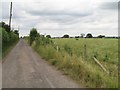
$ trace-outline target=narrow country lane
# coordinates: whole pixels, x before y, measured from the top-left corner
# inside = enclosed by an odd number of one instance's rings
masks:
[[[5,88],[78,88],[79,86],[79,85],[68,77],[64,75],[53,66],[47,63],[47,61],[41,59],[39,55],[33,50],[32,49],[22,38],[15,47],[9,54],[5,59],[5,61],[2,66],[2,87]]]

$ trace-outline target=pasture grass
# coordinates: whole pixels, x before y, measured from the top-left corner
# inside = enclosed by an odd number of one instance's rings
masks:
[[[89,87],[94,88],[98,87],[101,88],[117,88],[118,86],[118,39],[79,39],[75,40],[77,39],[71,38],[73,39],[52,39],[54,43],[54,45],[48,44],[50,45],[40,45],[36,40],[32,45],[32,46],[42,57],[48,61],[53,65],[55,65],[58,69],[63,70],[66,75],[68,75],[77,81],[85,87]],[[94,62],[93,57],[96,57],[109,72],[111,74],[108,74],[105,72]],[[86,48],[87,60],[84,59],[84,45],[86,45]],[[56,48],[58,45],[59,49],[57,51]]]

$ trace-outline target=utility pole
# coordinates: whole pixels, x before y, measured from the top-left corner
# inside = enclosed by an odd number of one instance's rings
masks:
[[[11,1],[10,8],[10,14],[9,25],[11,31],[11,24],[12,12],[12,3]]]
[[[20,27],[19,25],[18,28],[18,32],[19,34]],[[19,36],[19,35],[18,34],[18,36]]]
[[[19,33],[20,26],[18,26],[18,31]]]

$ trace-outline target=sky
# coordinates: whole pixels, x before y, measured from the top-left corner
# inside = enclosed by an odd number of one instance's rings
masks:
[[[20,0],[2,0],[2,3],[0,3],[0,21],[3,21],[7,23],[8,25],[9,19],[9,13],[10,1],[14,2],[13,3],[12,23],[12,28],[16,29],[20,28],[19,29],[20,36],[24,36],[29,35],[29,33],[32,28],[36,28],[40,34],[48,35],[49,34],[53,37],[60,37],[64,35],[64,34],[68,34],[71,36],[78,36],[82,33],[86,34],[88,33],[92,33],[93,36],[103,35],[108,36],[118,36],[118,1],[120,0]]]

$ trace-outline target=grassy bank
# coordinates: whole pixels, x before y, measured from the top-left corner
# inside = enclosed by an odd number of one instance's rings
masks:
[[[13,47],[15,46],[19,39],[19,34],[17,30],[10,30],[10,29],[9,25],[5,24],[4,22],[0,22],[0,52],[1,50],[0,55],[0,60],[2,60],[8,53],[12,48]]]
[[[35,40],[32,45],[32,46],[42,57],[48,61],[53,65],[55,65],[58,69],[63,70],[66,75],[68,75],[77,81],[81,84],[86,87],[90,87],[95,88],[95,87],[114,88],[118,87],[118,47],[118,40],[116,39],[77,39],[52,39],[53,43],[51,44],[40,44],[43,42],[40,40]],[[108,74],[105,72],[94,62],[93,57],[96,57],[109,72],[109,74]],[[87,59],[85,60],[84,56],[87,56]],[[85,51],[86,50],[86,55],[84,55]],[[86,49],[84,47],[86,44]]]
[[[18,42],[18,41],[15,42],[5,47],[2,51],[2,59],[4,59],[4,58],[14,47]]]

